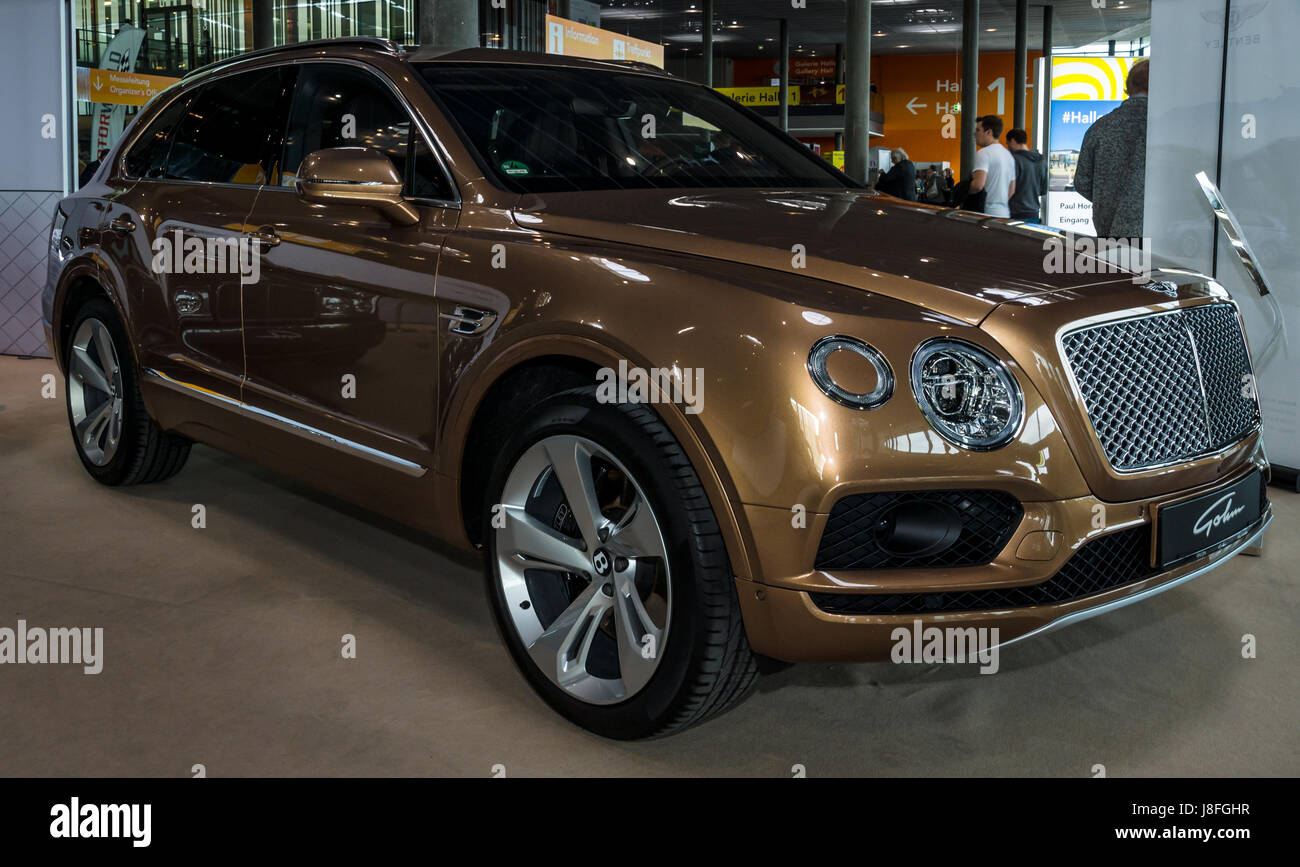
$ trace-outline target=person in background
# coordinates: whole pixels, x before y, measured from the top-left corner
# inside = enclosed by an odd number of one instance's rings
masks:
[[[971,209],[969,201],[972,196],[981,192],[985,193],[983,212],[990,216],[1007,218],[1011,216],[1009,202],[1015,191],[1015,162],[1010,153],[998,140],[1001,136],[1003,125],[1001,118],[992,115],[976,118],[974,137],[976,144],[980,147],[975,156],[974,167],[969,183],[966,208]]]
[[[101,149],[97,157],[86,165],[79,175],[78,182],[78,188],[83,187],[90,181],[101,164],[103,159],[108,153],[110,149]]]
[[[887,173],[876,182],[876,190],[909,201],[916,201],[916,172],[915,167],[904,150],[900,148],[893,148],[891,152],[891,159],[893,164]]]
[[[954,194],[955,182],[951,168],[946,167],[943,172],[943,188],[945,196],[945,205],[952,207],[954,203]]]
[[[940,206],[946,204],[947,194],[944,188],[943,177],[933,166],[926,170],[923,191],[923,200],[928,204]]]
[[[1015,192],[1009,203],[1011,218],[1039,225],[1041,212],[1041,198],[1048,190],[1048,163],[1041,153],[1029,147],[1027,133],[1022,129],[1011,129],[1006,134],[1007,147],[1012,155],[1016,165]]]
[[[1126,81],[1127,100],[1113,111],[1094,122],[1084,136],[1074,176],[1074,189],[1093,204],[1093,225],[1098,237],[1142,238],[1143,234],[1147,114],[1147,95],[1149,80],[1149,61],[1143,59],[1131,68]]]

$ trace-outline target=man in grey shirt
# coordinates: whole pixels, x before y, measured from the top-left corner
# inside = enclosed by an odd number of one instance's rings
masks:
[[[1075,191],[1093,203],[1093,224],[1098,237],[1123,238],[1141,238],[1143,233],[1147,111],[1147,94],[1149,78],[1149,61],[1143,60],[1131,67],[1126,84],[1128,98],[1121,106],[1093,123],[1084,137],[1074,177]]]

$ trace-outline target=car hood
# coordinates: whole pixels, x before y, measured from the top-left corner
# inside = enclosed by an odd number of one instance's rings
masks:
[[[1069,273],[1047,273],[1044,241],[1061,237],[1055,231],[967,212],[914,204],[871,192],[848,190],[620,190],[525,195],[512,209],[520,226],[540,231],[751,264],[889,295],[976,325],[1001,303],[1083,287],[1132,280],[1126,273],[1078,273],[1082,268],[1071,268]]]

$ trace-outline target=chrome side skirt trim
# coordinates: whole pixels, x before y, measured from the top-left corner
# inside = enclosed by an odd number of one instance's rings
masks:
[[[143,373],[144,377],[164,387],[211,404],[230,409],[243,417],[258,421],[317,443],[402,473],[413,478],[421,478],[428,472],[426,467],[396,456],[236,400],[196,385],[176,379],[155,369],[145,369]]]
[[[1229,548],[1216,552],[1212,561],[1176,579],[1155,585],[1137,593],[1097,606],[1073,612],[1015,638],[1000,643],[998,647],[1006,647],[1119,609],[1162,593],[1209,573],[1246,549],[1260,544],[1264,533],[1273,520],[1272,508],[1254,531],[1239,540]]]

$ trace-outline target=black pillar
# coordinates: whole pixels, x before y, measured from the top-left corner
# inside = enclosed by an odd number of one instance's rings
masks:
[[[1027,47],[1028,13],[1028,0],[1017,0],[1015,32],[1015,59],[1013,101],[1013,128],[1026,129],[1026,89],[1028,74],[1028,51]]]
[[[268,48],[274,46],[274,21],[272,0],[253,0],[252,6],[253,42],[254,49]]]
[[[1047,4],[1043,11],[1043,79],[1038,85],[1040,91],[1039,97],[1043,104],[1041,115],[1038,119],[1041,138],[1043,145],[1043,152],[1045,156],[1049,154],[1049,145],[1048,138],[1050,131],[1051,103],[1053,7]]]
[[[789,20],[783,17],[780,21],[779,38],[780,56],[779,111],[779,128],[784,131],[789,131],[789,114],[788,93],[790,73],[790,49]]]
[[[845,153],[845,173],[854,180],[865,184],[869,179],[871,46],[871,11],[870,0],[847,0],[846,19],[847,54],[844,71],[846,88],[844,147]]]
[[[979,82],[978,77],[979,25],[979,0],[964,0],[963,15],[961,103],[961,154],[960,177],[964,179],[971,177],[976,149],[974,138],[975,119],[978,113]]]
[[[704,60],[704,83],[709,87],[714,87],[714,46],[713,42],[714,32],[714,0],[703,0],[703,12],[702,33]]]
[[[479,19],[478,0],[421,0],[417,7],[419,17],[418,36],[420,44],[448,52],[461,49],[479,46]]]

